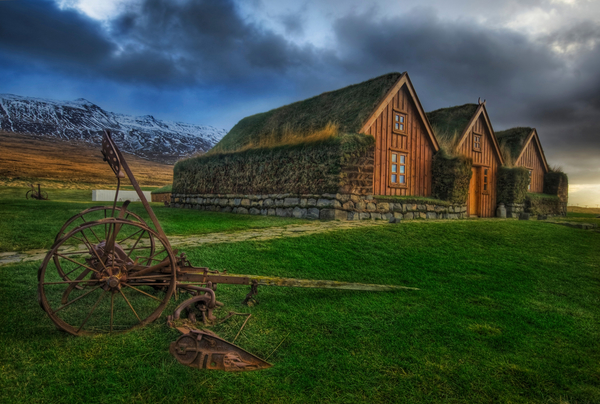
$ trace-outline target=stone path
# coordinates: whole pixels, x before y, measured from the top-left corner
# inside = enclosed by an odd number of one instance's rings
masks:
[[[313,222],[302,224],[289,225],[281,227],[274,227],[227,233],[212,233],[196,236],[168,236],[169,240],[172,246],[179,249],[187,247],[193,247],[205,244],[232,243],[251,240],[256,241],[267,240],[279,238],[296,237],[327,232],[331,231],[365,227],[388,225],[387,221],[378,221],[364,220],[362,221],[337,221]],[[23,252],[6,252],[0,253],[0,266],[16,263],[43,260],[49,250],[37,249]],[[77,250],[85,250],[85,245],[60,248],[60,252],[67,252]]]

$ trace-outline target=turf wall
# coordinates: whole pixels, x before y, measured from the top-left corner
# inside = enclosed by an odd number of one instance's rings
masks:
[[[556,213],[566,216],[567,212],[568,194],[568,176],[563,172],[549,172],[544,175],[544,185],[543,189],[545,194],[552,195],[556,195],[560,201],[559,210],[560,211]]]
[[[372,182],[374,138],[366,135],[346,134],[336,136],[322,141],[305,144],[269,148],[253,149],[232,153],[214,153],[178,162],[174,168],[173,194],[277,194],[288,193],[292,194],[351,193],[364,194],[372,192]]]
[[[525,202],[525,211],[531,214],[536,215],[562,215],[562,204],[559,197],[555,195],[551,195],[536,193],[531,193],[527,195]]]
[[[528,169],[521,167],[507,168],[509,167],[501,167],[498,172],[497,189],[497,201],[506,205],[513,204],[523,204],[527,195],[527,190],[529,182],[529,176]]]
[[[464,156],[451,157],[445,151],[441,150],[433,157],[432,168],[432,197],[446,201],[455,204],[465,204],[468,196],[469,184],[472,174],[471,168],[472,166],[472,159]]]

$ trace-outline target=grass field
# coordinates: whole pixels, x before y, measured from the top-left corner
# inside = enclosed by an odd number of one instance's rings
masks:
[[[91,202],[92,190],[62,189],[48,189],[50,201],[26,200],[24,194],[26,189],[21,187],[0,187],[0,252],[11,251],[24,251],[34,249],[49,249],[54,241],[55,236],[65,222],[71,217],[92,206],[113,205],[109,202]],[[167,235],[182,235],[203,234],[215,232],[228,232],[262,228],[302,222],[300,219],[227,214],[166,208],[162,203],[152,203],[153,208],[164,230]],[[141,202],[129,204],[129,209],[135,213],[143,215],[145,211]]]
[[[165,316],[175,308],[174,301],[158,321],[142,329],[118,336],[73,337],[57,330],[37,304],[36,293],[38,262],[0,267],[2,325],[0,332],[0,402],[236,402],[282,402],[531,403],[600,403],[600,264],[599,260],[600,234],[537,221],[496,220],[442,221],[436,222],[417,221],[270,241],[207,245],[185,251],[193,264],[242,273],[414,286],[422,290],[385,293],[259,287],[259,304],[249,308],[239,304],[247,292],[245,287],[220,285],[216,295],[226,309],[254,314],[236,343],[275,364],[272,369],[239,374],[197,371],[178,364],[168,353],[168,345],[179,335],[165,326]],[[0,192],[0,235],[3,248],[46,248],[65,218],[90,205],[82,191],[64,191],[54,201],[25,203],[16,192],[3,188]],[[246,216],[156,208],[157,213],[168,233],[231,231],[289,223],[283,219]],[[232,340],[242,323],[236,319],[215,329],[225,339]],[[29,218],[24,225],[6,224],[16,218]],[[579,213],[584,220],[595,220],[593,214]],[[36,224],[43,228],[42,236],[34,232]]]

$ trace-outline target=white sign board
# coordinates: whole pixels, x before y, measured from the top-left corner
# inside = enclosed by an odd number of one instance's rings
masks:
[[[116,190],[92,190],[92,201],[114,201],[115,197]],[[132,202],[137,202],[141,201],[136,192],[134,191],[119,191],[118,200],[123,202],[129,200]],[[151,201],[151,191],[142,191],[147,200]]]

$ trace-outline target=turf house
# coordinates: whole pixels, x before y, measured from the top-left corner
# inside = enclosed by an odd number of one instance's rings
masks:
[[[476,104],[469,104],[436,110],[426,113],[439,141],[443,146],[445,155],[454,156],[458,159],[464,159],[463,167],[471,170],[457,177],[455,182],[459,199],[466,200],[468,216],[495,217],[497,207],[497,193],[496,186],[499,168],[504,164],[503,158],[485,106],[485,102]],[[442,176],[443,172],[435,175]],[[439,194],[437,188],[434,193]]]
[[[502,178],[498,188],[501,195],[499,202],[506,204],[508,215],[515,217],[522,211],[537,214],[556,214],[565,215],[568,195],[568,180],[566,175],[558,170],[551,170],[547,163],[540,139],[536,129],[527,127],[516,127],[495,133],[508,166],[503,169]]]
[[[175,166],[172,199],[173,206],[209,210],[318,219],[417,218],[461,218],[467,213],[463,202],[432,199],[432,161],[440,147],[409,77],[406,73],[392,73],[265,112],[244,118],[206,155],[182,161]]]
[[[527,168],[529,180],[527,188],[528,192],[543,193],[544,175],[549,171],[547,163],[536,129],[523,127],[518,127],[502,131],[496,133],[498,141],[503,147],[506,161],[510,160],[514,166]]]

